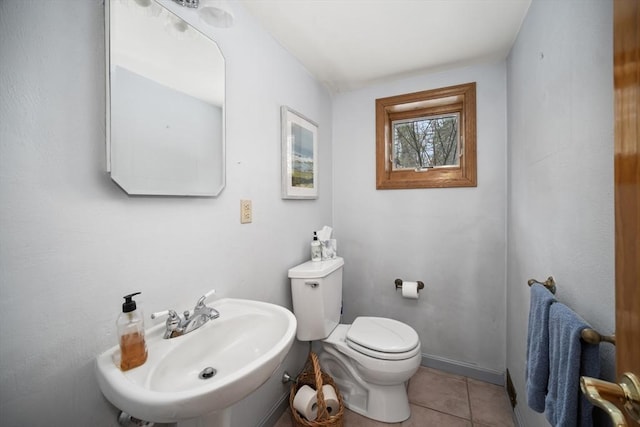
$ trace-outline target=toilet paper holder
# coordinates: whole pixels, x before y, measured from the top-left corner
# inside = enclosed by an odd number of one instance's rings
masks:
[[[399,289],[401,289],[403,285],[403,281],[399,278],[394,280],[396,290]],[[421,281],[417,281],[418,287],[418,291],[424,289],[424,283]]]

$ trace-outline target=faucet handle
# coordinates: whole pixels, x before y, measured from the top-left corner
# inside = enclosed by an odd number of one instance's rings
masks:
[[[200,307],[204,306],[204,303],[208,298],[216,293],[215,289],[212,289],[201,297],[199,299],[197,303],[196,302],[196,307]]]
[[[155,312],[151,314],[151,319],[155,319],[168,315],[170,319],[171,318],[175,318],[177,317],[177,313],[173,310],[162,310],[164,311]]]

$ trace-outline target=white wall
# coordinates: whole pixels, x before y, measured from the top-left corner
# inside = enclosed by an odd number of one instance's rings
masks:
[[[236,26],[213,33],[227,59],[227,188],[216,198],[128,197],[105,174],[105,103],[104,17],[102,1],[50,0],[31,1],[5,0],[0,1],[0,282],[0,412],[3,426],[114,426],[117,411],[103,399],[93,375],[94,357],[116,343],[114,323],[126,293],[142,290],[140,301],[147,313],[167,308],[189,309],[201,294],[215,287],[220,297],[245,297],[291,306],[287,269],[308,258],[311,231],[331,222],[332,189],[331,144],[331,102],[329,93],[235,4]],[[313,201],[283,201],[280,197],[280,105],[288,105],[319,123],[320,159],[320,199]],[[304,361],[307,347],[296,344],[290,358],[268,383],[241,404],[232,417],[238,427],[256,425],[285,391],[279,378],[283,369],[296,372]],[[239,224],[240,198],[253,199],[253,224]]]
[[[508,221],[507,340],[507,365],[517,390],[519,403],[516,409],[525,426],[548,426],[544,416],[527,408],[525,389],[526,330],[529,305],[529,292],[525,282],[532,277],[542,280],[551,275],[556,279],[558,299],[572,308],[602,333],[612,333],[614,329],[613,130],[612,32],[612,1],[565,0],[553,2],[534,0],[508,60],[509,188]],[[605,379],[613,376],[613,358],[611,345],[602,344]]]
[[[334,188],[334,221],[339,252],[345,257],[344,296],[345,321],[349,322],[359,315],[388,316],[406,322],[419,332],[423,354],[499,374],[505,371],[505,354],[506,132],[506,64],[501,62],[408,78],[338,95],[334,98],[333,113],[334,135]],[[477,81],[477,106],[478,186],[474,188],[375,190],[375,99],[469,82]],[[402,299],[393,284],[395,278],[425,281],[426,287],[417,301]]]

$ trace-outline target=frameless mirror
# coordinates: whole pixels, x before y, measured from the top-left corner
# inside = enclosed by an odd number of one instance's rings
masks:
[[[113,180],[128,194],[141,195],[217,196],[225,186],[225,66],[222,54],[216,43],[153,0],[108,0],[106,13],[107,71],[107,166]]]

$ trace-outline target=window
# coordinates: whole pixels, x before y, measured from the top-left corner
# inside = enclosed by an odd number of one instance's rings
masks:
[[[475,82],[461,85],[379,99],[376,100],[376,189],[426,188],[443,187],[477,187],[476,170],[476,121]]]

